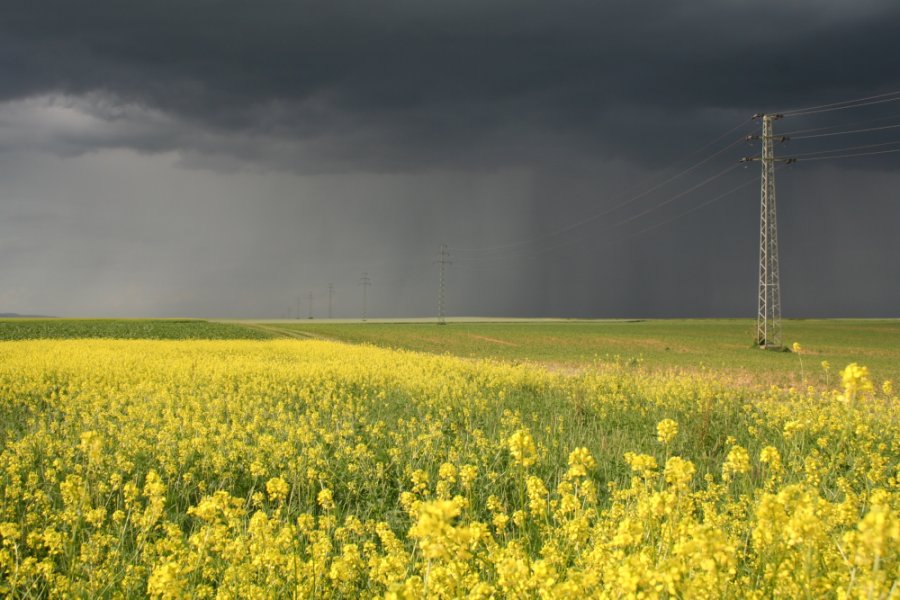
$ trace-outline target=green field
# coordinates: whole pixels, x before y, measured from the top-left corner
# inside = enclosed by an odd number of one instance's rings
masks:
[[[192,319],[169,320],[151,319],[27,319],[0,319],[0,340],[53,339],[106,338],[113,339],[268,339],[274,337],[271,333],[234,324]]]
[[[648,369],[714,370],[750,384],[786,383],[832,384],[839,370],[853,361],[867,366],[876,380],[900,380],[900,320],[786,320],[783,327],[786,346],[798,341],[802,348],[801,354],[759,351],[751,345],[755,323],[748,319],[651,320],[608,320],[452,321],[440,327],[433,322],[232,321],[133,319],[4,319],[0,321],[0,340],[87,338],[144,339],[227,339],[318,338],[472,358],[534,363],[566,373],[611,363],[639,364]],[[821,366],[822,361],[830,362],[831,371],[826,373]]]
[[[441,327],[433,323],[336,323],[293,321],[261,323],[268,331],[309,335],[344,341],[473,358],[488,358],[518,362],[529,361],[564,369],[582,367],[600,362],[639,362],[649,368],[669,368],[696,369],[705,367],[739,376],[743,373],[755,382],[764,383],[802,380],[801,367],[807,383],[820,384],[833,381],[837,371],[851,362],[867,365],[876,379],[900,379],[900,320],[789,320],[784,322],[784,340],[787,345],[797,342],[802,346],[801,356],[791,353],[765,352],[752,347],[755,322],[748,319],[703,319],[697,320],[472,322],[451,322]],[[832,368],[828,377],[820,365],[827,360]]]

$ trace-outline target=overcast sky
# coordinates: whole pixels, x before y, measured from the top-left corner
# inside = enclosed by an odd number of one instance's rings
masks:
[[[361,273],[370,273],[369,316],[429,316],[437,311],[437,252],[447,243],[454,263],[447,268],[447,311],[453,315],[597,317],[755,316],[759,225],[759,165],[739,166],[739,158],[760,153],[757,145],[737,141],[759,129],[749,116],[879,95],[876,104],[788,117],[776,122],[776,132],[827,134],[777,145],[778,155],[845,154],[900,149],[900,100],[884,94],[900,90],[900,4],[894,0],[505,1],[181,0],[5,0],[0,15],[0,312],[78,316],[282,317],[309,314],[327,316],[328,284],[334,284],[334,317],[356,317],[362,311]],[[798,163],[777,172],[784,316],[900,316],[900,152]]]

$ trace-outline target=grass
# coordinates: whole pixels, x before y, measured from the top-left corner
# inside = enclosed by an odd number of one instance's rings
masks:
[[[755,322],[748,319],[703,319],[699,320],[472,322],[451,322],[441,327],[433,323],[347,323],[284,322],[266,325],[285,333],[303,334],[350,342],[473,358],[487,358],[518,362],[531,361],[565,369],[582,367],[600,361],[642,362],[646,367],[694,369],[705,367],[761,383],[793,381],[801,383],[799,357],[792,353],[764,352],[752,347]],[[841,320],[788,320],[784,322],[784,344],[800,343],[807,383],[815,385],[833,382],[838,370],[852,362],[867,365],[876,380],[900,378],[900,320]],[[820,364],[828,360],[832,368],[827,377]]]
[[[269,339],[276,336],[268,332],[235,324],[200,320],[110,319],[1,319],[0,324],[0,340],[4,341],[34,339],[69,339],[92,338],[127,339]]]

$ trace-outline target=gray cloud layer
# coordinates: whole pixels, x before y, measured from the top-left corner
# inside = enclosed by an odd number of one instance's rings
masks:
[[[0,229],[4,255],[0,267],[13,283],[0,296],[0,310],[84,314],[281,314],[311,287],[321,293],[326,281],[341,280],[345,314],[354,314],[359,270],[369,269],[383,283],[374,310],[394,314],[429,314],[434,303],[432,254],[442,240],[461,247],[535,241],[506,251],[459,252],[450,306],[458,313],[582,316],[752,315],[755,282],[756,186],[653,231],[639,233],[754,176],[742,170],[633,222],[620,222],[709,176],[755,149],[739,147],[670,186],[559,237],[545,234],[616,205],[634,182],[677,172],[667,164],[755,112],[808,105],[900,89],[900,51],[895,32],[900,6],[894,1],[830,2],[542,2],[288,1],[28,2],[8,1],[0,25]],[[896,154],[874,160],[798,168],[780,174],[786,312],[796,315],[895,314],[900,281],[894,259],[900,249],[887,223],[898,223]],[[797,128],[900,115],[897,102],[857,114],[820,115],[796,123]],[[812,151],[833,146],[797,142],[790,150]]]
[[[331,2],[261,1],[65,2],[14,2],[0,25],[6,76],[0,82],[0,96],[10,99],[50,93],[95,94],[94,110],[102,117],[115,120],[119,104],[145,106],[214,135],[235,135],[235,147],[247,137],[314,144],[324,169],[387,168],[401,170],[458,163],[470,166],[543,158],[544,153],[527,147],[534,136],[567,144],[567,148],[646,160],[660,144],[667,150],[676,143],[646,144],[647,137],[670,138],[687,131],[685,125],[715,128],[739,115],[838,97],[852,97],[896,83],[900,65],[895,32],[900,6],[893,2],[618,2]],[[173,128],[167,139],[150,135],[122,140],[130,146],[150,150],[190,146]]]

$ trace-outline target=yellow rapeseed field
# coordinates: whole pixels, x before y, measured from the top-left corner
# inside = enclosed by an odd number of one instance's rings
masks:
[[[652,373],[624,362],[565,376],[526,366],[473,361],[317,341],[68,341],[0,342],[0,594],[7,597],[304,598],[621,598],[823,598],[885,598],[900,597],[900,496],[898,401],[889,382],[872,381],[864,366],[836,366],[835,389],[749,389],[710,373]]]

